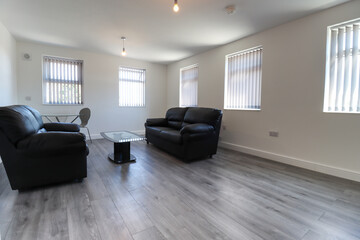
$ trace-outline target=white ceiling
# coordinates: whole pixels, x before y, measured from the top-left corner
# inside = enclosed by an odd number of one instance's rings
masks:
[[[179,0],[180,11],[176,14],[172,10],[173,0],[0,0],[0,20],[16,39],[20,39],[117,55],[121,55],[122,45],[121,36],[127,36],[125,44],[128,53],[127,57],[155,62],[167,63],[185,58],[212,48],[301,17],[345,2],[350,0]],[[235,4],[236,12],[231,15],[226,14],[225,7],[230,4]]]

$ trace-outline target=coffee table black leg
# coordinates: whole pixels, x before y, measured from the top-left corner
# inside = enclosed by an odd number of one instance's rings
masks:
[[[110,160],[114,162],[119,164],[123,163],[134,162],[136,159],[134,155],[130,154],[130,142],[126,142],[122,143],[114,143],[114,153],[110,153],[108,156]]]

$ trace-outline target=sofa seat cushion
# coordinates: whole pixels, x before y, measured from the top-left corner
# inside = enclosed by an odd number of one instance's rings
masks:
[[[29,155],[46,156],[46,154],[53,154],[55,153],[59,155],[64,154],[74,153],[78,152],[87,151],[86,147],[85,136],[84,134],[76,132],[47,132],[41,133],[34,134],[26,138],[19,141],[17,145],[17,150],[18,150]]]
[[[161,138],[169,141],[174,143],[181,144],[182,142],[182,137],[180,133],[180,131],[172,129],[167,129],[169,130],[164,130],[160,132],[160,136]]]
[[[80,126],[78,124],[70,123],[46,123],[45,122],[44,127],[46,130],[47,131],[56,131],[73,132],[79,132],[80,130]]]
[[[172,128],[168,127],[151,126],[150,126],[148,126],[147,125],[146,130],[149,134],[159,137],[160,137],[160,132],[163,131],[169,130],[173,130]]]

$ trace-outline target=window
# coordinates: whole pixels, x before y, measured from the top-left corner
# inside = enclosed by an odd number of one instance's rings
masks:
[[[198,102],[198,65],[193,65],[180,69],[180,106],[182,107],[186,107],[197,106]]]
[[[83,61],[58,57],[44,56],[43,59],[43,104],[52,104],[57,105],[61,104],[68,105],[78,105],[83,104],[83,100],[82,91],[83,87],[82,70]]]
[[[124,67],[120,67],[119,70],[119,106],[124,107],[145,107],[145,75],[146,69],[140,69]]]
[[[360,53],[359,48],[360,40],[359,35],[360,19],[357,20],[328,27],[327,46],[327,54],[326,75],[324,101],[324,112],[360,113],[360,80],[359,76],[360,66]]]
[[[226,56],[225,83],[225,92],[224,107],[225,109],[244,110],[260,110],[261,100],[261,89],[262,67],[262,56],[263,50],[261,46],[232,54]]]

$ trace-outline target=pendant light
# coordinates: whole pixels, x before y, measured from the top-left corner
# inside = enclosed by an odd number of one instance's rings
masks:
[[[178,1],[176,0],[174,0],[174,4],[173,9],[174,12],[178,12],[179,10]]]
[[[126,37],[121,37],[121,38],[123,41],[123,49],[121,54],[123,55],[121,56],[126,56],[127,53],[126,52],[124,42],[126,39]]]

